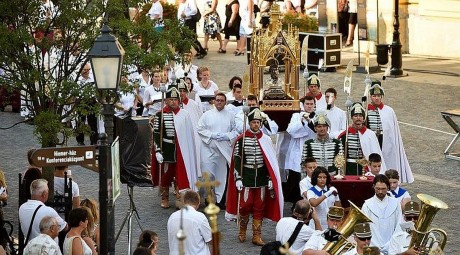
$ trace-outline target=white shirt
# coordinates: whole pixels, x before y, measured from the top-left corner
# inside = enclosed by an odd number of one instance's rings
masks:
[[[338,193],[336,196],[332,195],[324,199],[320,204],[315,207],[315,210],[320,220],[320,222],[322,229],[324,229],[328,228],[327,219],[327,214],[329,210],[329,208],[335,204],[335,202],[340,202],[340,199]],[[310,189],[310,190],[307,191],[307,195],[308,199],[317,198],[318,198],[323,195],[318,196],[314,191]],[[312,188],[318,190],[316,191],[321,191],[321,188],[316,185]],[[315,224],[314,225],[314,221],[310,221],[310,227],[314,228]],[[328,191],[328,187],[324,187],[323,191]]]
[[[66,223],[58,214],[54,209],[45,205],[41,201],[29,199],[26,203],[22,204],[19,209],[19,218],[21,226],[21,229],[24,234],[24,238],[26,238],[29,228],[33,214],[36,209],[39,205],[43,205],[37,212],[32,226],[31,233],[29,239],[30,240],[36,237],[41,234],[39,228],[39,224],[42,219],[47,216],[55,217],[57,221],[60,226],[59,231],[61,231],[66,227]],[[57,238],[54,240],[57,241]]]
[[[132,92],[129,92],[125,93],[120,93],[119,102],[122,106],[124,110],[116,109],[115,110],[115,116],[121,116],[125,114],[125,111],[129,110],[130,108],[134,108],[135,94]],[[131,113],[131,116],[136,116],[136,111],[133,109]]]
[[[29,241],[24,250],[24,255],[39,255],[43,254],[52,255],[62,255],[62,254],[58,245],[49,235],[45,234],[41,234]]]
[[[314,233],[310,238],[305,244],[303,250],[307,250],[308,249],[318,251],[318,250],[322,250],[325,245],[327,244],[327,240],[323,237],[323,232],[325,231],[320,231],[318,230],[314,232]]]
[[[170,255],[175,255],[179,254],[179,242],[176,235],[180,228],[181,220],[183,229],[187,237],[184,241],[184,254],[189,255],[209,255],[210,251],[207,243],[212,240],[212,235],[210,226],[208,220],[204,214],[195,210],[192,206],[187,206],[183,209],[172,213],[168,220],[167,226]],[[181,219],[181,211],[183,215]]]
[[[300,221],[292,217],[285,217],[280,219],[276,226],[276,240],[281,242],[283,244],[287,242],[291,236],[295,229],[297,225]],[[304,245],[310,238],[314,233],[316,231],[309,226],[304,223],[297,237],[292,245],[291,244],[289,250],[295,254],[301,254],[303,250]]]
[[[388,193],[392,196],[390,197],[395,197],[399,202],[400,204],[402,200],[406,198],[411,199],[411,197],[408,191],[406,190],[401,196],[396,198],[390,190],[390,193]],[[400,188],[399,185],[394,191],[397,195],[400,192]]]
[[[304,178],[299,182],[300,194],[303,197],[304,192],[307,192],[313,185],[311,183],[311,178],[308,176],[307,176]]]
[[[244,114],[242,107],[239,112],[235,115],[236,130],[239,134],[243,134],[244,119],[246,119],[246,130],[249,129],[249,122],[247,118]],[[261,129],[263,133],[269,136],[277,134],[278,130],[278,126],[275,121],[271,120],[267,114],[266,121],[267,121],[270,128],[270,130],[268,130],[264,124]]]
[[[409,249],[409,245],[411,240],[411,235],[404,231],[400,230],[395,232],[390,240],[388,248],[388,254],[398,254],[403,252]]]
[[[142,116],[154,115],[157,112],[161,110],[161,103],[162,93],[159,88],[157,88],[152,85],[145,88],[143,99],[143,103],[145,107]],[[160,100],[155,103],[146,107],[146,103],[155,101],[156,100]]]
[[[64,195],[64,184],[65,178],[63,177],[58,177],[54,176],[54,190],[55,194],[62,195]],[[79,187],[77,183],[72,180],[72,197],[78,197],[80,196],[79,191]],[[68,180],[69,182],[69,179]]]
[[[329,133],[332,138],[337,138],[342,132],[346,130],[346,123],[347,117],[346,112],[334,105],[331,109],[326,111],[326,114],[331,123],[331,127],[329,129]]]
[[[159,17],[157,19],[161,20],[163,17],[163,9],[161,4],[160,1],[155,1],[157,2],[152,3],[151,7],[148,13],[148,14],[152,20],[156,18],[154,18],[155,15],[159,15]],[[164,26],[163,22],[157,22],[155,25],[155,27],[162,27]]]
[[[210,80],[209,81],[209,85],[206,89],[201,86],[201,82],[200,82],[195,86],[194,84],[193,91],[197,92],[196,93],[196,97],[207,95],[207,96],[211,95],[214,96],[216,91],[220,90],[219,89],[217,85],[217,84]],[[205,112],[211,109],[212,107],[213,106],[208,103],[210,102],[201,102],[201,107],[203,112]]]

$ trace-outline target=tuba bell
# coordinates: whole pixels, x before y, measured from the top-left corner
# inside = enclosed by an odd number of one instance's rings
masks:
[[[341,235],[338,241],[334,242],[328,242],[322,250],[326,250],[329,254],[334,255],[339,254],[347,247],[349,248],[350,244],[346,239],[354,232],[354,228],[355,224],[363,223],[368,222],[372,222],[372,220],[367,217],[359,208],[350,201],[351,208],[346,218],[342,224],[337,230]]]
[[[419,218],[415,226],[415,229],[412,233],[411,241],[409,247],[414,248],[418,248],[421,254],[428,254],[435,250],[439,251],[444,249],[447,239],[447,235],[445,231],[441,229],[436,228],[428,230],[429,227],[437,212],[441,209],[447,209],[448,205],[444,202],[439,199],[426,194],[418,194],[417,196],[421,202],[421,209],[420,213]],[[434,246],[436,243],[436,247]]]

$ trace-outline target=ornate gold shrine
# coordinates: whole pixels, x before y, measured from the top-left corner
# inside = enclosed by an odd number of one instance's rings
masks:
[[[249,80],[249,93],[256,95],[262,100],[261,110],[266,111],[297,111],[300,109],[299,100],[299,83],[300,61],[300,43],[298,37],[298,29],[290,24],[286,32],[282,28],[280,6],[274,2],[270,10],[270,23],[267,29],[253,33],[251,40],[251,50]],[[279,67],[284,64],[284,80],[279,80]],[[270,78],[264,80],[264,70],[269,67]]]

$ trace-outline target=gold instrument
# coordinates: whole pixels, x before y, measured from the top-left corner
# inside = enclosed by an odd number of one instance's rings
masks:
[[[421,254],[430,254],[431,251],[437,249],[443,250],[445,246],[447,239],[447,235],[445,231],[441,229],[435,228],[428,230],[429,227],[437,212],[441,209],[447,209],[448,205],[444,202],[439,199],[426,194],[418,194],[417,196],[421,202],[421,209],[420,213],[419,218],[415,226],[415,230],[412,232],[412,236],[411,241],[409,247],[414,247],[420,249]],[[436,243],[438,247],[433,247]]]
[[[372,222],[372,220],[367,217],[359,208],[350,201],[351,208],[347,216],[342,224],[337,230],[341,235],[338,241],[334,242],[328,242],[322,250],[326,251],[330,254],[335,255],[339,254],[344,251],[345,247],[350,246],[350,244],[346,239],[354,232],[354,228],[355,224],[363,223],[368,222]]]

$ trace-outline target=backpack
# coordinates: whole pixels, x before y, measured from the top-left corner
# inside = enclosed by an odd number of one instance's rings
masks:
[[[287,243],[290,247],[293,244],[299,233],[301,229],[304,224],[304,222],[299,222],[296,227],[294,231],[288,241],[284,245],[279,241],[275,241],[269,242],[262,246],[260,253],[260,255],[281,255],[280,250],[281,247],[286,245]]]

